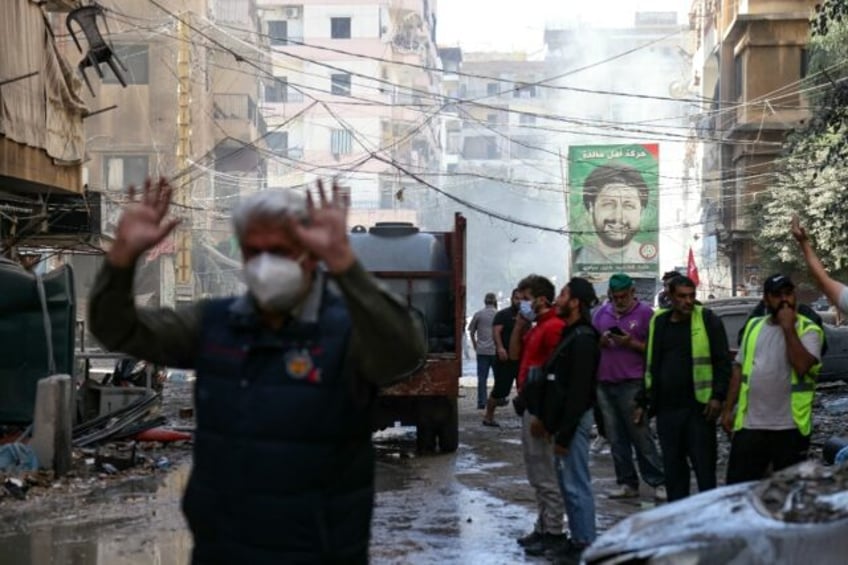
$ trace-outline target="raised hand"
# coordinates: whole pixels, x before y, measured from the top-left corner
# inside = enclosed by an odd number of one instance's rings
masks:
[[[347,214],[348,204],[341,194],[339,186],[333,181],[331,196],[328,200],[323,183],[320,179],[317,184],[319,202],[316,206],[312,191],[307,192],[307,216],[304,221],[290,220],[288,225],[292,234],[311,255],[325,262],[329,271],[335,274],[343,272],[354,264],[355,256],[349,243],[347,232]]]
[[[117,226],[114,243],[108,253],[108,262],[119,267],[131,267],[142,254],[162,241],[179,223],[178,219],[165,219],[169,209],[172,195],[172,189],[167,180],[161,177],[155,185],[149,177],[145,182],[140,198],[136,201],[136,191],[134,186],[130,186],[128,190],[130,203],[125,207]]]
[[[799,244],[801,244],[808,240],[808,235],[804,227],[801,226],[799,218],[797,214],[793,214],[790,225],[791,232],[793,236]]]

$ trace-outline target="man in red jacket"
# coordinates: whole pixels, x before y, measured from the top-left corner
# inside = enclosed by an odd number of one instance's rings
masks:
[[[522,414],[522,447],[528,480],[535,492],[538,509],[538,517],[532,532],[517,540],[529,555],[543,555],[546,550],[558,546],[564,538],[563,529],[564,506],[554,467],[553,447],[540,419],[529,410],[524,410]],[[517,382],[518,394],[523,397],[523,390],[530,372],[540,370],[546,364],[560,340],[565,323],[557,314],[554,302],[555,287],[546,277],[530,275],[520,281],[517,287],[522,299],[519,306],[519,314],[510,341],[510,358],[520,360]]]

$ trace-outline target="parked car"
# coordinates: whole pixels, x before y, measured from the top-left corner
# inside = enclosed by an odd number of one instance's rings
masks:
[[[828,381],[844,379],[848,381],[848,326],[834,326],[835,316],[832,312],[817,312],[822,318],[824,322],[824,330],[827,346],[819,379],[821,381]],[[707,301],[704,305],[716,313],[723,322],[727,335],[730,348],[734,355],[738,349],[738,337],[750,313],[759,303],[760,299],[755,297],[738,297]]]

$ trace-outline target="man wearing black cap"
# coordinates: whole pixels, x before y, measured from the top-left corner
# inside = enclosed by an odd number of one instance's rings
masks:
[[[551,387],[545,389],[543,422],[554,443],[555,467],[565,506],[570,538],[549,554],[560,562],[578,562],[582,551],[596,539],[595,507],[589,470],[589,448],[595,398],[596,375],[600,358],[599,335],[591,324],[591,309],[598,301],[592,284],[582,278],[573,278],[561,291],[556,300],[557,313],[567,322],[560,343],[544,369]]]
[[[798,312],[793,283],[787,275],[775,274],[765,280],[763,298],[768,315],[751,319],[746,325],[740,349],[735,360],[727,401],[722,414],[722,424],[725,430],[733,434],[727,477],[728,484],[760,479],[767,476],[769,466],[776,471],[805,460],[809,446],[812,423],[812,405],[816,378],[821,367],[822,329],[813,321]]]

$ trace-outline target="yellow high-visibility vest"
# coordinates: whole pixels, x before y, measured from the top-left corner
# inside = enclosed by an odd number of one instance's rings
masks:
[[[805,376],[799,377],[793,367],[791,374],[791,409],[793,420],[801,433],[806,436],[810,434],[812,425],[812,407],[816,379],[821,368],[820,359]],[[744,360],[742,368],[742,379],[734,424],[734,431],[743,428],[745,415],[747,411],[749,390],[757,339],[768,316],[751,319],[746,326],[743,336],[742,347],[744,354]],[[814,322],[805,316],[797,314],[796,331],[799,338],[810,331],[818,332],[821,342],[825,341],[822,329]]]
[[[712,395],[713,368],[712,366],[710,345],[703,317],[703,306],[695,305],[691,318],[691,334],[693,369],[693,381],[695,397],[697,401],[704,404],[708,403]],[[646,389],[650,391],[652,384],[652,376],[651,371],[655,330],[655,319],[670,309],[659,309],[653,316],[650,322],[647,350],[647,358],[645,380]]]

